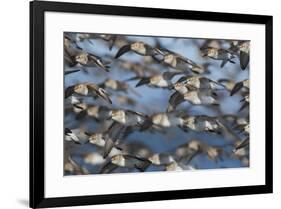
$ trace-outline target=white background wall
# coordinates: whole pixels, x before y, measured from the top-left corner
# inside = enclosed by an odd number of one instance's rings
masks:
[[[0,142],[0,194],[0,208],[26,208],[28,204],[28,147],[29,142],[28,129],[29,105],[28,101],[29,95],[29,54],[28,50],[29,44],[29,16],[28,1],[20,0],[1,1],[0,21],[1,25],[0,42],[0,108]],[[134,0],[121,0],[117,1],[111,0],[71,0],[74,2],[81,2],[105,4],[115,4],[132,6],[157,7],[179,9],[242,13],[265,14],[274,16],[274,130],[274,194],[228,197],[197,199],[135,203],[80,207],[75,208],[84,208],[123,209],[132,208],[136,209],[155,208],[194,208],[198,209],[203,208],[226,208],[230,209],[235,208],[277,208],[281,203],[281,198],[280,194],[281,190],[281,165],[280,161],[281,155],[281,133],[280,128],[281,121],[280,117],[281,97],[280,93],[281,89],[281,23],[281,7],[276,0],[258,1],[234,0],[236,1],[216,0],[209,1],[197,0],[192,1],[174,0],[170,1]]]

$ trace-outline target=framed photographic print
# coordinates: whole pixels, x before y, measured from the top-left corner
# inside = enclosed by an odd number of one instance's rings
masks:
[[[272,162],[272,16],[130,7],[35,1],[30,4],[30,207],[35,208],[144,201],[267,193],[271,193],[273,189]]]

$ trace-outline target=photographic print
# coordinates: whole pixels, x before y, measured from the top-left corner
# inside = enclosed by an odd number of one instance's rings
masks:
[[[197,38],[161,37],[147,36],[65,32],[64,37],[64,115],[65,136],[64,141],[64,175],[75,175],[167,171],[179,171],[203,169],[235,168],[248,167],[250,163],[249,154],[249,80],[250,40],[221,40]]]
[[[273,82],[273,17],[261,15],[169,9],[58,2],[34,1],[30,4],[30,178],[30,207],[34,208],[76,206],[132,202],[227,196],[269,193],[273,193],[273,107]]]

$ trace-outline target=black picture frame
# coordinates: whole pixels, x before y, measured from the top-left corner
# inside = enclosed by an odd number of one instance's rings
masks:
[[[268,193],[273,193],[273,106],[273,86],[272,82],[273,76],[273,16],[240,14],[193,11],[148,8],[100,5],[71,3],[35,1],[30,3],[30,207],[35,208],[84,205],[114,203],[165,200],[188,198],[193,198],[255,194]],[[266,33],[265,35],[266,39],[266,67],[265,65],[266,73],[266,132],[265,136],[266,141],[266,145],[265,149],[266,153],[266,178],[265,185],[217,188],[184,190],[170,191],[163,191],[139,193],[114,194],[106,195],[82,196],[67,197],[45,198],[44,189],[44,116],[44,87],[44,39],[44,14],[46,11],[74,13],[99,14],[110,15],[167,18],[172,19],[203,20],[208,21],[233,22],[241,23],[264,24]]]

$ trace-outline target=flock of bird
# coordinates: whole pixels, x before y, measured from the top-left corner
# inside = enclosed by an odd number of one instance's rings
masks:
[[[249,70],[250,41],[236,41],[206,40],[198,47],[201,57],[205,60],[204,64],[199,64],[181,54],[163,47],[162,43],[155,38],[155,45],[147,44],[140,36],[138,41],[133,41],[122,35],[92,34],[86,33],[64,33],[64,70],[65,78],[83,73],[88,77],[94,76],[89,71],[105,75],[106,79],[95,82],[77,82],[72,85],[65,83],[65,115],[74,115],[74,119],[78,123],[77,127],[69,127],[65,121],[65,139],[64,164],[65,174],[85,174],[146,171],[153,167],[157,167],[157,170],[169,171],[192,170],[201,168],[191,163],[198,156],[203,155],[215,163],[222,161],[224,157],[239,159],[244,166],[249,166],[249,79],[236,82],[228,78],[216,80],[209,78],[211,63],[219,63],[214,70],[221,71],[229,65],[237,65],[241,71]],[[143,133],[158,133],[165,135],[170,128],[174,128],[183,133],[207,133],[227,138],[226,143],[222,145],[212,145],[198,138],[187,139],[185,143],[164,152],[156,153],[144,143],[137,141],[127,141],[128,137],[136,132]],[[157,110],[156,106],[144,107],[135,99],[129,98],[129,94],[142,100],[141,86],[151,87],[151,95],[154,89],[164,89],[169,92],[165,111]],[[241,95],[240,106],[236,114],[221,114],[220,107],[222,97],[232,97]],[[199,106],[210,108],[217,112],[216,116],[189,114],[183,105],[187,103],[192,107]],[[133,76],[119,80],[110,77],[110,73],[116,69],[120,69]],[[87,130],[82,124],[84,119],[89,119],[99,127],[94,130]],[[99,56],[95,53],[100,49],[96,48],[98,42],[105,44],[104,50],[108,52],[106,56]],[[74,148],[86,146],[94,147],[95,151],[72,152]],[[135,56],[141,58],[143,62],[135,62],[127,59],[125,55]],[[229,43],[226,49],[222,43]],[[92,165],[92,169],[84,165]],[[116,49],[116,54],[111,52]],[[133,81],[137,83],[132,86]],[[152,140],[148,138],[144,140]]]

